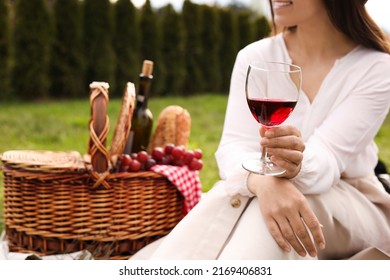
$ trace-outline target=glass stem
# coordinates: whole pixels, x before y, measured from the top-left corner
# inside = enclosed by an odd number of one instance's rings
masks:
[[[261,157],[261,161],[264,162],[266,162],[267,154],[266,148],[264,147],[262,147]]]
[[[262,147],[261,154],[261,165],[262,173],[265,173],[267,168],[267,152],[265,147]]]

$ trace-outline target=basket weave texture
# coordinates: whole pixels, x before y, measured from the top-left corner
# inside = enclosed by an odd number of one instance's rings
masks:
[[[16,252],[31,252],[46,255],[69,253],[85,249],[89,250],[97,258],[127,258],[149,243],[167,234],[181,220],[183,213],[183,198],[176,188],[164,177],[154,172],[120,173],[109,174],[105,179],[110,188],[101,186],[95,189],[90,188],[96,183],[88,169],[78,169],[54,166],[50,168],[47,163],[43,163],[44,167],[40,170],[40,164],[30,162],[26,164],[13,164],[28,155],[35,156],[31,151],[8,151],[3,156],[3,164],[6,229],[10,250]],[[60,155],[50,154],[58,159]]]
[[[85,249],[90,251],[95,259],[126,259],[143,247],[155,240],[169,233],[172,229],[183,217],[184,199],[176,187],[162,175],[151,171],[129,173],[97,172],[92,164],[77,152],[29,151],[6,151],[2,156],[2,169],[4,177],[5,222],[9,248],[13,252],[34,253],[40,255],[50,255],[70,253]],[[96,151],[101,150],[103,154],[108,154],[100,141],[90,149]]]

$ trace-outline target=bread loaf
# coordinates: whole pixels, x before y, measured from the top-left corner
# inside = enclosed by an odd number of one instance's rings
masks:
[[[156,128],[152,136],[148,148],[149,153],[156,147],[163,147],[168,144],[180,145],[187,146],[189,140],[191,125],[191,118],[189,112],[185,109],[177,105],[172,105],[165,108],[160,114],[157,123]]]

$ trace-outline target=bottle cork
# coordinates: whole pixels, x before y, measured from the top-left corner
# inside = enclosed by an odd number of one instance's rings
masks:
[[[141,75],[144,76],[152,76],[153,70],[153,61],[149,60],[144,60],[143,63],[142,71]]]

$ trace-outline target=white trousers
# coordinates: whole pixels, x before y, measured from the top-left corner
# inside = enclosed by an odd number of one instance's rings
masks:
[[[302,259],[293,249],[289,254],[281,250],[269,233],[260,211],[257,198],[250,199],[242,196],[230,197],[224,190],[224,182],[219,182],[213,188],[189,214],[165,237],[147,246],[134,255],[131,259],[265,259],[269,260]],[[390,197],[373,175],[359,180],[342,181],[328,192],[318,195],[306,195],[307,199],[322,225],[326,243],[326,250],[318,250],[318,259],[346,259],[363,250],[373,247],[390,254]]]

